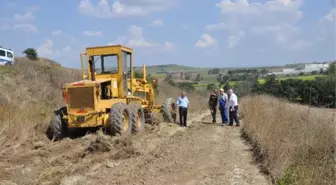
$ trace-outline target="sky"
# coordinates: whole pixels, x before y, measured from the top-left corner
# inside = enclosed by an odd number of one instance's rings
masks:
[[[304,62],[331,61],[336,59],[335,36],[335,23],[336,17],[335,0],[172,0],[47,0],[1,0],[0,13],[0,46],[12,49],[16,56],[22,56],[24,49],[32,47],[37,50],[39,56],[52,59],[67,67],[80,68],[79,52],[84,52],[86,47],[120,44],[133,48],[134,65],[151,65],[174,64],[203,67],[244,67],[282,65],[291,63]]]

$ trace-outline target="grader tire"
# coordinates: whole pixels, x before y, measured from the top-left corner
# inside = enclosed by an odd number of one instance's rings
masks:
[[[118,135],[122,135],[126,133],[131,133],[132,129],[131,112],[128,107],[125,103],[117,103],[113,105],[112,104],[110,115],[109,129],[110,133],[114,136]]]
[[[51,119],[50,123],[46,132],[46,134],[49,140],[54,141],[58,141],[62,139],[66,136],[67,132],[67,124],[65,120],[63,119],[63,115],[66,114],[66,107],[63,107],[55,111]]]
[[[175,106],[175,102],[172,98],[169,98],[165,99],[162,106],[163,116],[163,120],[166,122],[171,123],[175,123],[176,119],[175,109],[174,111],[175,108],[176,110]]]
[[[145,116],[143,108],[138,104],[131,104],[130,107],[132,114],[131,121],[132,119],[132,131],[133,133],[142,132],[145,128]]]

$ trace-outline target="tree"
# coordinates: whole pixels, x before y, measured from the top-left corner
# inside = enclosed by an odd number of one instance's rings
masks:
[[[222,81],[223,75],[224,74],[218,74],[216,77],[217,82],[221,83],[220,82]]]
[[[213,90],[217,88],[217,85],[213,83],[211,83],[207,85],[207,90]]]
[[[191,78],[191,74],[188,72],[186,72],[185,77],[186,80],[190,80]]]
[[[170,73],[168,73],[165,78],[164,81],[168,81],[168,82],[172,80],[172,74]]]
[[[200,73],[198,73],[196,77],[196,81],[198,81],[198,82],[202,80],[202,77]]]
[[[324,74],[324,72],[323,68],[321,68],[319,73],[322,74]]]
[[[37,60],[38,59],[38,55],[36,50],[33,48],[28,48],[23,51],[23,52],[26,56],[28,59],[33,60]]]

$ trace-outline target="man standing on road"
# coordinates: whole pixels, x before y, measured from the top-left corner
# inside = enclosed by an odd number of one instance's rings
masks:
[[[178,97],[177,104],[179,107],[179,113],[180,125],[183,127],[187,127],[187,116],[188,108],[190,107],[188,98],[187,97],[185,92],[182,92],[180,97]]]
[[[222,89],[220,89],[219,102],[219,109],[221,114],[222,124],[224,124],[228,123],[228,113],[226,105],[228,99],[227,96],[227,94],[223,92],[225,91]]]
[[[214,90],[210,95],[208,103],[208,105],[210,109],[212,117],[212,123],[216,123],[216,114],[218,101],[218,97],[217,90]]]
[[[234,94],[232,89],[229,89],[228,92],[229,96],[230,96],[228,104],[229,110],[230,123],[228,124],[231,126],[233,126],[233,121],[235,122],[237,127],[240,126],[240,122],[238,116],[238,99],[236,95],[237,94]]]

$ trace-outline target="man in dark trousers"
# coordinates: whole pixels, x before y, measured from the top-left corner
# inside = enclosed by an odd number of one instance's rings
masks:
[[[224,89],[220,89],[219,94],[219,108],[221,115],[222,122],[222,126],[223,126],[228,123],[228,111],[227,106],[228,96],[225,92],[224,94]]]
[[[210,109],[212,117],[212,123],[216,123],[216,114],[218,102],[218,97],[217,90],[214,90],[210,95],[208,103],[208,105]]]
[[[187,127],[187,118],[188,108],[190,107],[188,98],[187,97],[185,92],[182,92],[180,97],[178,97],[177,104],[179,107],[179,111],[180,125],[183,127]]]
[[[228,90],[229,98],[229,102],[228,102],[230,122],[229,123],[230,126],[233,126],[233,122],[235,122],[237,127],[241,126],[240,125],[240,122],[238,116],[238,99],[236,95],[237,94],[234,94],[232,89],[230,89]]]

